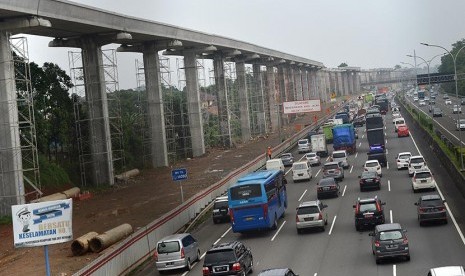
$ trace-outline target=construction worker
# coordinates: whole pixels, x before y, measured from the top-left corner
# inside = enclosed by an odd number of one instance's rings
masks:
[[[267,155],[268,159],[271,159],[272,151],[271,147],[269,146],[268,145],[267,151]]]

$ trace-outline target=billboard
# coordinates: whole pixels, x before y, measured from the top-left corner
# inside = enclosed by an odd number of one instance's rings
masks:
[[[321,111],[321,107],[320,100],[305,100],[301,101],[283,102],[284,115],[285,114],[299,113],[310,112],[314,112]]]
[[[12,206],[12,213],[14,240],[14,247],[32,247],[65,242],[69,241],[73,239],[72,228],[72,199],[60,200]]]

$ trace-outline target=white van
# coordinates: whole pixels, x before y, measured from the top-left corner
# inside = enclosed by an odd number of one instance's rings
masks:
[[[399,124],[400,125],[405,124],[405,119],[403,118],[397,118],[393,121],[395,128],[395,132],[397,132]]]
[[[307,153],[311,151],[310,144],[309,140],[307,139],[300,139],[298,142],[298,153]]]
[[[340,150],[338,151],[333,151],[332,155],[331,156],[331,161],[333,162],[337,162],[341,163],[343,168],[347,170],[350,166],[348,162],[348,155],[346,151],[347,150]]]
[[[310,180],[312,177],[312,171],[310,163],[306,161],[300,161],[298,162],[294,162],[292,168],[292,177],[294,182],[301,180]]]
[[[281,170],[284,174],[284,165],[281,159],[279,158],[275,159],[271,159],[266,161],[266,170]]]

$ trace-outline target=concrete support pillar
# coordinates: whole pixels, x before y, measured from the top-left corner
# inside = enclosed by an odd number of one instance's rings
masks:
[[[354,87],[355,91],[353,91],[357,94],[361,93],[361,83],[360,74],[359,72],[355,72],[353,78],[354,76]]]
[[[85,88],[86,98],[89,104],[90,109],[89,114],[89,125],[91,156],[92,160],[91,177],[93,185],[114,185],[114,178],[112,148],[108,109],[107,97],[101,48],[94,38],[88,37],[81,37],[82,53],[82,57],[84,70]]]
[[[294,101],[295,99],[295,83],[293,71],[293,68],[289,66],[289,67],[286,68],[287,70],[288,87],[286,96],[286,100],[289,101]]]
[[[215,81],[217,94],[218,111],[219,125],[222,144],[225,147],[232,147],[231,131],[230,122],[230,117],[229,104],[226,92],[226,80],[224,72],[224,56],[216,55],[213,60]]]
[[[0,175],[0,196],[0,216],[11,216],[11,205],[25,204],[22,159],[20,144],[18,114],[16,91],[14,64],[10,47],[9,34],[1,30],[0,35],[0,164],[1,168]]]
[[[348,72],[343,72],[344,89],[344,94],[342,95],[348,95],[349,93],[349,79]]]
[[[317,75],[317,70],[312,70],[311,74],[312,76],[312,89],[313,87],[312,99],[319,99],[319,87]]]
[[[344,92],[343,83],[342,72],[337,72],[337,94],[338,96],[342,96]]]
[[[286,98],[288,86],[288,81],[286,77],[286,69],[284,65],[280,65],[278,68],[278,74],[279,92],[278,103],[280,104],[279,109],[280,115],[279,119],[281,123],[280,125],[288,124],[287,116],[281,111],[283,111],[282,104],[284,102],[288,100]]]
[[[300,69],[301,68],[295,68],[294,73],[295,82],[296,86],[296,100],[298,101],[302,101],[303,99],[302,82],[302,73]]]
[[[279,111],[277,103],[277,96],[275,84],[276,80],[275,81],[275,76],[274,67],[268,64],[267,69],[267,87],[266,92],[267,90],[268,109],[267,116],[269,119],[270,124],[271,128],[270,130],[275,132],[278,128],[278,111]]]
[[[352,95],[354,94],[354,79],[353,72],[350,72],[349,70],[348,74],[349,90],[349,94]]]
[[[254,87],[252,90],[253,95],[251,96],[252,100],[252,129],[253,133],[258,134],[265,134],[267,129],[266,124],[264,109],[264,103],[263,80],[259,64],[253,64],[252,68],[253,68]]]
[[[309,94],[309,86],[308,75],[308,71],[306,70],[302,70],[302,80],[303,98],[304,100],[308,100],[310,99]]]
[[[240,107],[239,105],[240,115],[241,129],[242,141],[249,141],[251,137],[250,120],[249,112],[248,89],[246,79],[245,65],[244,62],[236,62],[236,73],[238,85],[238,92]]]
[[[184,64],[186,80],[186,84],[187,106],[188,111],[189,127],[191,135],[192,151],[193,157],[197,157],[205,154],[205,146],[203,126],[203,122],[201,110],[201,106],[197,67],[197,61],[195,52],[191,51],[186,51],[184,54]]]
[[[330,90],[330,94],[333,93],[337,93],[336,78],[336,72],[328,72],[329,76]]]
[[[147,113],[150,136],[151,164],[152,167],[161,167],[168,166],[168,158],[166,142],[164,111],[163,99],[162,95],[159,59],[158,53],[154,43],[149,43],[144,46],[143,53],[144,70],[148,110]]]
[[[325,93],[324,98],[325,102],[328,101],[331,93],[331,84],[330,75],[330,71],[325,71]]]

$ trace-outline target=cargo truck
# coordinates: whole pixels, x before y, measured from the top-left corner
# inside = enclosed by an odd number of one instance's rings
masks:
[[[367,130],[372,129],[382,128],[384,127],[384,123],[383,118],[380,113],[370,113],[372,114],[367,114],[365,118],[366,128]]]
[[[332,131],[333,137],[333,147],[335,151],[338,150],[345,150],[350,154],[352,154],[356,152],[356,141],[355,132],[354,128],[352,124],[341,124],[343,125],[338,125],[333,127]]]
[[[328,152],[325,134],[319,134],[315,135],[312,135],[311,138],[311,142],[312,152],[315,152],[318,156],[323,157],[324,157],[328,156]]]
[[[385,150],[385,139],[384,128],[377,128],[373,129],[367,129],[366,134],[367,132],[367,138],[369,146],[369,152],[367,153],[368,157],[368,160],[378,160],[378,161],[384,168],[387,164],[387,162]]]
[[[323,125],[323,132],[325,136],[326,140],[326,143],[330,144],[333,143],[333,135],[332,131],[333,125],[331,124],[325,124],[327,125]]]

